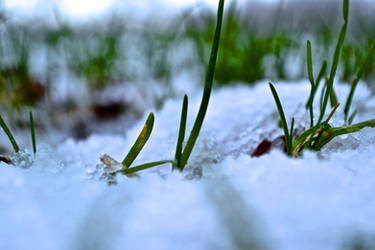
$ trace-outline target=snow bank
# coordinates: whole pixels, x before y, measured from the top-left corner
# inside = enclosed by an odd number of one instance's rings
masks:
[[[268,85],[263,82],[252,88],[240,85],[223,88],[213,92],[206,119],[185,173],[171,172],[168,165],[141,172],[141,178],[127,178],[119,176],[117,185],[109,186],[96,175],[100,155],[106,153],[120,161],[135,139],[144,121],[140,122],[123,136],[107,135],[93,135],[86,140],[77,142],[71,139],[53,147],[41,145],[38,153],[30,167],[21,166],[13,167],[0,162],[0,249],[233,249],[353,249],[355,244],[361,244],[370,249],[375,248],[372,236],[375,232],[375,201],[372,194],[375,189],[375,130],[367,128],[358,133],[334,139],[320,153],[306,152],[302,158],[292,160],[276,149],[259,158],[250,158],[250,154],[264,138],[275,138],[283,133],[277,126],[278,115]],[[156,112],[154,132],[144,150],[135,163],[172,158],[175,146],[182,100],[168,100],[161,111]],[[309,84],[305,82],[275,84],[288,118],[295,116],[297,125],[304,126],[309,122],[303,107],[309,91]],[[366,107],[366,103],[375,103],[369,91],[361,84],[353,102],[362,112],[357,121],[374,116],[373,109]],[[188,125],[189,132],[200,101],[200,95],[190,98]],[[344,100],[349,88],[338,85],[336,91],[340,100]],[[332,122],[340,124],[343,116],[335,115]]]

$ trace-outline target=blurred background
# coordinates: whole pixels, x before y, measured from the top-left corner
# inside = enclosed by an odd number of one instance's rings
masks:
[[[113,0],[3,0],[0,4],[0,112],[5,115],[13,128],[28,128],[26,114],[32,107],[39,110],[37,125],[39,131],[51,126],[77,139],[83,139],[94,132],[123,131],[141,116],[147,108],[159,109],[168,98],[181,98],[183,93],[193,94],[201,91],[215,23],[217,0],[196,1],[150,0],[127,1]],[[251,85],[260,80],[267,79],[274,81],[294,81],[307,78],[306,65],[306,40],[310,39],[312,43],[314,68],[316,74],[324,58],[329,65],[342,23],[341,0],[267,0],[226,1],[225,17],[215,78],[215,88],[240,82]],[[353,79],[375,34],[375,5],[370,0],[352,1],[347,39],[344,46],[338,73],[341,82],[348,83]],[[367,68],[363,78],[371,88],[374,75],[374,59]],[[113,126],[113,120],[122,126]]]

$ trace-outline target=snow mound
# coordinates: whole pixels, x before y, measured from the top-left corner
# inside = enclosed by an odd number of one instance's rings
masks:
[[[318,249],[374,249],[375,217],[375,200],[372,195],[375,188],[375,129],[367,128],[355,134],[337,137],[319,153],[305,152],[302,158],[292,159],[277,149],[257,158],[251,158],[250,154],[264,138],[276,138],[283,133],[277,125],[278,117],[275,104],[267,84],[263,82],[251,88],[240,84],[213,91],[205,122],[185,173],[170,172],[170,166],[162,166],[141,172],[139,178],[128,178],[119,176],[117,185],[110,185],[96,177],[95,173],[99,159],[105,153],[120,161],[135,140],[145,120],[141,121],[123,136],[111,135],[93,135],[84,141],[67,140],[62,144],[53,146],[39,145],[39,151],[35,158],[29,151],[13,157],[16,167],[0,163],[0,237],[0,249],[177,249],[279,249],[283,250]],[[134,164],[173,157],[180,119],[181,100],[169,100],[156,115],[154,133]],[[289,120],[295,116],[297,126],[305,127],[309,121],[304,108],[310,85],[306,82],[275,84]],[[361,111],[360,120],[373,116],[373,110],[365,108],[367,103],[374,103],[369,90],[363,85],[359,85],[353,104]],[[191,129],[194,117],[198,109],[201,95],[190,97],[187,131]],[[347,86],[335,85],[339,100],[344,100],[349,90]],[[333,123],[341,125],[343,117],[339,113],[333,117]]]

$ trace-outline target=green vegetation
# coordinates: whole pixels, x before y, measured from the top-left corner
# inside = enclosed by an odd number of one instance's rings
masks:
[[[12,133],[6,124],[2,116],[0,114],[0,126],[6,134],[14,149],[15,153],[17,153],[20,151],[20,147],[18,145]],[[35,131],[34,121],[33,116],[31,111],[29,112],[30,126],[30,131],[32,143],[32,147],[34,155],[35,155],[37,150],[36,146]]]
[[[1,115],[0,116],[0,125],[3,130],[6,134],[8,138],[12,145],[15,152],[18,153],[20,149],[10,130],[3,119]]]
[[[34,120],[32,112],[30,111],[29,115],[30,125],[30,131],[32,143],[32,146],[34,155],[35,155],[37,151],[36,144],[35,131]]]
[[[299,54],[299,39],[312,31],[303,26],[297,26],[288,31],[290,23],[282,19],[282,4],[277,10],[274,22],[263,23],[256,19],[246,20],[237,7],[236,1],[232,1],[225,16],[223,16],[224,0],[220,0],[216,19],[210,11],[204,10],[195,15],[191,11],[164,29],[156,30],[151,24],[136,29],[123,20],[115,16],[100,29],[95,26],[72,27],[61,22],[59,27],[37,26],[32,29],[5,22],[0,23],[0,28],[4,35],[0,37],[0,87],[1,105],[11,103],[13,108],[38,105],[51,90],[51,84],[61,62],[58,58],[63,57],[69,73],[84,79],[90,92],[100,91],[108,85],[130,81],[144,81],[145,75],[169,84],[173,70],[188,70],[197,64],[207,65],[201,104],[189,137],[185,139],[188,107],[188,98],[186,94],[183,99],[179,128],[174,159],[163,160],[131,166],[151,136],[154,122],[154,114],[150,113],[139,136],[122,162],[122,168],[114,171],[113,175],[118,173],[129,174],[155,166],[170,163],[173,169],[183,170],[187,164],[200,132],[206,113],[214,80],[221,86],[234,81],[239,81],[251,84],[259,79],[292,79],[286,67],[291,56],[306,58]],[[355,90],[360,79],[373,77],[375,43],[371,31],[375,24],[368,23],[367,28],[357,32],[364,42],[358,43],[348,31],[349,7],[349,0],[343,0],[342,16],[344,22],[341,27],[338,40],[332,50],[335,31],[322,21],[315,26],[313,30],[316,34],[314,40],[306,40],[306,55],[307,67],[300,70],[296,77],[308,77],[311,87],[305,106],[310,115],[310,127],[300,135],[296,135],[294,129],[295,121],[293,117],[289,126],[279,97],[273,83],[269,84],[280,118],[285,137],[287,155],[298,156],[303,148],[319,150],[336,136],[356,132],[365,127],[375,127],[375,120],[352,124],[357,112],[350,110]],[[351,83],[351,89],[346,99],[344,108],[345,126],[332,128],[329,122],[339,106],[333,83],[336,77]],[[169,51],[177,45],[187,41],[191,42],[197,55],[196,61],[183,62],[179,67],[173,67],[174,62]],[[33,51],[42,46],[46,51],[47,67],[43,75],[34,75],[31,65]],[[8,127],[0,115],[0,123],[16,153],[20,150]],[[320,111],[318,116],[314,116],[314,101],[322,82],[324,82],[319,99]],[[30,111],[30,129],[34,154],[36,150],[34,121]],[[145,62],[147,72],[138,69],[139,65],[131,67],[133,59]],[[329,65],[321,56],[331,51],[333,56]],[[321,68],[316,76],[313,68],[318,64]],[[338,67],[343,68],[341,77],[336,75]],[[329,101],[332,108],[330,114],[326,116]],[[369,48],[367,53],[362,52],[364,45]],[[207,61],[209,47],[212,43],[209,60]],[[316,45],[313,54],[311,41]],[[129,41],[135,44],[128,49]]]
[[[355,113],[350,116],[349,121],[348,116],[352,100],[356,86],[374,53],[374,43],[371,45],[366,57],[351,86],[351,89],[347,99],[344,111],[345,117],[345,121],[349,122],[349,125],[342,127],[337,127],[333,128],[329,125],[329,121],[338,108],[339,104],[335,95],[333,85],[339,61],[340,54],[342,50],[347,30],[349,10],[349,0],[343,0],[343,17],[344,21],[336,47],[332,62],[331,70],[325,84],[324,90],[321,95],[320,116],[314,126],[313,106],[314,98],[321,79],[324,74],[326,66],[326,62],[324,61],[316,81],[314,81],[311,51],[311,43],[307,40],[307,62],[308,76],[311,84],[310,95],[307,102],[306,107],[309,111],[310,115],[310,127],[293,141],[293,134],[294,117],[292,120],[292,125],[289,133],[289,130],[281,103],[276,90],[273,85],[269,83],[270,88],[275,101],[280,118],[282,127],[284,131],[286,148],[287,154],[291,156],[297,156],[303,148],[314,150],[319,150],[330,141],[338,135],[353,133],[358,131],[365,127],[375,127],[375,119],[351,125],[350,125],[354,117]],[[331,103],[333,109],[324,122],[323,120],[329,99],[331,99]]]
[[[149,138],[153,129],[154,119],[153,113],[150,113],[143,128],[136,141],[122,162],[123,167],[119,170],[114,171],[112,175],[119,173],[128,174],[156,166],[168,163],[172,163],[172,169],[176,168],[182,171],[188,162],[188,160],[193,149],[200,132],[208,106],[212,87],[220,39],[220,38],[224,7],[224,0],[220,0],[219,3],[217,17],[217,22],[212,46],[210,59],[207,67],[205,83],[200,107],[195,121],[189,137],[184,148],[182,144],[183,144],[186,126],[186,121],[188,105],[188,99],[187,95],[184,96],[182,108],[180,125],[176,148],[175,159],[173,160],[164,160],[142,164],[137,166],[131,167],[131,165],[138,155]]]
[[[80,79],[76,84],[85,84],[90,93],[97,93],[107,86],[117,84],[140,83],[150,78],[163,85],[165,93],[157,97],[162,99],[173,93],[170,87],[174,75],[184,71],[189,71],[205,67],[210,52],[211,40],[215,26],[215,13],[207,8],[188,8],[183,15],[175,17],[162,25],[151,19],[135,25],[129,20],[115,15],[91,24],[85,23],[73,25],[55,13],[58,25],[52,26],[40,21],[15,23],[5,17],[0,23],[0,105],[19,109],[26,106],[38,106],[47,100],[54,101],[49,96],[58,82],[58,76],[67,74]],[[326,7],[336,3],[325,2],[320,5],[301,3],[294,6],[285,2],[277,6],[258,5],[239,8],[236,1],[231,1],[224,17],[221,44],[214,79],[218,86],[237,81],[252,84],[260,79],[283,80],[292,80],[304,78],[309,75],[302,63],[295,59],[305,57],[300,41],[306,36],[313,36],[315,61],[311,61],[312,66],[335,48],[335,30],[337,11],[333,8]],[[373,43],[375,24],[363,10],[367,6],[358,2],[353,2],[355,13],[353,22],[349,28],[347,41],[342,47],[337,63],[341,69],[339,77],[344,82],[353,82],[352,76],[356,74],[363,61],[368,57],[368,62],[361,71],[361,79],[374,79],[374,58],[366,54],[363,49]],[[189,44],[192,53],[177,58],[174,54],[176,49]],[[35,70],[35,61],[44,57],[46,61]],[[289,66],[292,60],[295,68],[292,73]],[[91,102],[95,101],[93,94]]]

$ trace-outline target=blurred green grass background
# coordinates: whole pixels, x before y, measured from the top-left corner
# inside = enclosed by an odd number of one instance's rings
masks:
[[[173,96],[172,84],[177,74],[189,72],[203,78],[212,36],[214,30],[215,10],[204,6],[194,6],[167,19],[161,19],[151,16],[141,21],[115,14],[90,22],[72,23],[55,13],[56,20],[53,24],[41,20],[15,21],[5,12],[1,12],[0,27],[0,103],[2,107],[10,106],[16,110],[26,106],[37,106],[47,101],[51,104],[56,100],[56,93],[64,89],[60,85],[70,81],[71,86],[79,85],[87,90],[89,100],[94,101],[96,92],[101,91],[111,85],[124,85],[150,81],[149,85],[157,83],[161,85],[165,93],[159,96],[159,103],[169,96]],[[292,81],[307,78],[305,52],[305,41],[309,38],[312,42],[314,60],[320,61],[332,52],[341,23],[341,1],[289,1],[274,5],[257,2],[239,6],[234,0],[227,6],[215,78],[216,86],[228,85],[234,82],[243,82],[250,85],[259,80],[263,79]],[[373,7],[367,2],[351,1],[351,12],[348,31],[348,38],[344,46],[338,73],[341,81],[348,82],[354,77],[358,66],[362,61],[375,33],[375,19],[372,13]],[[374,58],[364,73],[364,79],[370,86],[374,77]]]

